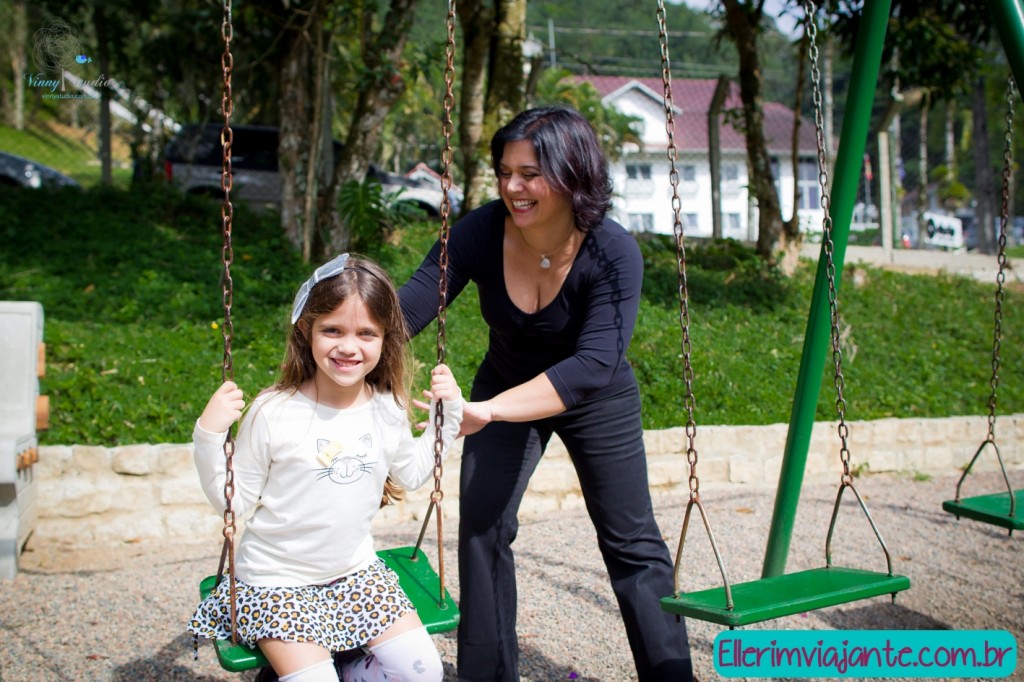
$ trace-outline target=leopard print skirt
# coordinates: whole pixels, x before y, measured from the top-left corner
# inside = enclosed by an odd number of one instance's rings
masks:
[[[397,575],[378,558],[366,568],[355,572],[330,584],[295,587],[258,587],[236,580],[237,640],[251,646],[261,639],[272,638],[295,642],[312,642],[330,651],[342,651],[360,647],[382,634],[403,615],[416,610],[400,587]],[[223,580],[206,599],[200,603],[188,626],[194,638],[227,639],[231,636],[229,581]]]

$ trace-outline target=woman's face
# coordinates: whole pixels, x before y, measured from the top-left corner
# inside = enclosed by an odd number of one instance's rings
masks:
[[[572,218],[572,209],[568,198],[554,190],[543,177],[532,143],[528,139],[505,143],[498,172],[499,191],[515,225],[521,229],[527,229],[531,227],[546,228],[563,224]]]

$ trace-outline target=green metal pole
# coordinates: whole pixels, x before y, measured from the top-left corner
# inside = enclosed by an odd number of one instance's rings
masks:
[[[1016,82],[1018,90],[1024,82],[1024,17],[1020,3],[1016,0],[989,0],[990,11]]]
[[[831,330],[824,244],[818,264],[791,416],[761,577],[777,576],[784,573],[800,494]],[[831,207],[833,251],[837,292],[846,249],[877,83],[891,0],[865,0],[862,20],[856,40],[852,72],[831,189]]]

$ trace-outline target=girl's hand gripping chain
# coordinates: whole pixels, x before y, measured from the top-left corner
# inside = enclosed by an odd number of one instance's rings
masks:
[[[234,422],[239,419],[245,406],[243,392],[234,382],[229,380],[223,383],[211,397],[199,419],[199,427],[211,433],[219,433],[226,432]]]

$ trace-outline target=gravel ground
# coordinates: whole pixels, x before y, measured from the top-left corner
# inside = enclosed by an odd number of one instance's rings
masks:
[[[183,624],[196,604],[198,579],[216,570],[220,546],[190,545],[160,547],[140,544],[94,551],[71,551],[30,544],[17,578],[0,582],[0,622],[4,644],[0,653],[0,679],[4,682],[43,681],[252,680],[253,673],[233,674],[220,670],[211,646],[203,645],[196,662]],[[1004,530],[950,516],[942,511],[941,502],[954,496],[955,477],[916,480],[909,476],[872,475],[856,482],[890,548],[896,572],[910,577],[913,586],[893,603],[887,598],[852,603],[751,626],[760,629],[1006,629],[1024,643],[1024,560],[1021,532],[1009,538]],[[629,651],[589,522],[583,512],[566,512],[523,521],[516,547],[519,565],[521,674],[525,682],[577,679],[581,682],[627,682],[635,678]],[[736,486],[702,487],[703,497],[733,582],[755,579],[759,576],[775,490]],[[790,571],[824,565],[824,542],[836,490],[832,485],[807,485],[804,490],[789,559]],[[846,494],[833,551],[834,563],[884,570],[884,557],[851,495]],[[700,523],[695,524],[687,541],[685,590],[717,586],[718,572]],[[702,681],[719,679],[712,662],[712,646],[721,626],[690,620],[688,624],[696,671]],[[681,498],[656,499],[656,512],[671,549],[675,548],[686,502]],[[435,637],[446,665],[445,682],[454,681],[455,642],[451,634]],[[966,494],[999,491],[999,479],[989,473],[972,476]],[[377,536],[380,546],[415,543],[416,527]],[[453,539],[446,551],[449,590],[458,598]],[[1024,680],[1024,661],[1010,679]]]

